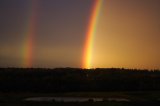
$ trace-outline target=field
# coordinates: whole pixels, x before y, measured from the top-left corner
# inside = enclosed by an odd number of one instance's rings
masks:
[[[0,106],[143,106],[159,106],[160,104],[159,99],[160,101],[160,92],[158,91],[137,91],[132,92],[126,91],[128,92],[77,92],[59,93],[38,93],[0,93]],[[99,97],[104,98],[104,101],[100,102],[86,101],[88,102],[66,102],[68,103],[63,102],[59,102],[51,101],[52,102],[43,101],[39,102],[35,101],[24,101],[24,99],[28,98],[32,98],[30,97]],[[130,101],[117,101],[113,99],[109,101],[109,100],[106,99],[113,98],[126,99]]]
[[[91,69],[67,68],[44,69],[42,68],[1,68],[0,75],[0,106],[160,106],[160,70],[146,70],[110,68],[104,69],[96,68],[98,69]],[[99,99],[101,101],[95,101]],[[59,97],[60,101],[57,100]],[[70,101],[65,102],[69,99]]]

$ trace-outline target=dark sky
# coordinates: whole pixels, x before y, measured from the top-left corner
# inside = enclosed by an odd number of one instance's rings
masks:
[[[25,67],[25,57],[26,53],[23,51],[28,44],[24,41],[31,38],[33,39],[32,49],[33,47],[32,58],[32,67],[80,67],[82,63],[82,57],[84,45],[88,24],[90,20],[90,15],[92,11],[92,7],[94,0],[0,0],[0,66],[5,67]],[[97,29],[93,49],[93,67],[116,67],[139,68],[160,68],[160,4],[160,0],[103,0],[103,4],[100,10],[100,14],[98,22]]]

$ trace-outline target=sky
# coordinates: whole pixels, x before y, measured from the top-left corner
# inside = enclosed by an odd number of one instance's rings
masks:
[[[90,67],[83,67],[85,68],[108,68],[113,67],[120,68],[124,67],[125,68],[152,69],[160,69],[160,4],[160,0],[0,0],[0,67],[40,67],[44,68],[67,67],[82,67],[83,63],[86,52],[85,48],[88,28],[91,21],[91,15],[93,14],[95,1],[96,2],[102,1],[100,7],[97,13],[96,25],[94,27],[94,33],[92,36],[92,51],[90,54],[91,57],[90,62]]]

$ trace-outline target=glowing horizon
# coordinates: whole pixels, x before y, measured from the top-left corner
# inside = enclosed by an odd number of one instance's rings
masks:
[[[98,20],[99,14],[99,13],[101,6],[103,0],[95,0],[94,5],[93,3],[93,7],[91,13],[89,24],[87,29],[86,36],[84,51],[83,56],[82,68],[89,68],[93,67],[91,66],[92,56],[92,51],[93,47],[92,47],[94,42],[94,38],[96,31],[96,25]]]

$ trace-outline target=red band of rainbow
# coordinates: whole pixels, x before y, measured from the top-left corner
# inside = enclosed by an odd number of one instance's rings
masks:
[[[36,27],[35,29],[36,25],[36,12],[37,0],[32,0],[31,3],[31,7],[29,7],[30,11],[29,9],[29,15],[27,25],[28,23],[27,28],[27,33],[25,34],[24,43],[22,49],[23,47],[22,53],[23,51],[22,55],[23,53],[23,67],[27,67],[30,68],[32,67],[32,63],[33,59],[32,61],[33,57],[32,59],[33,55],[33,46],[35,34],[36,34],[35,31]]]

